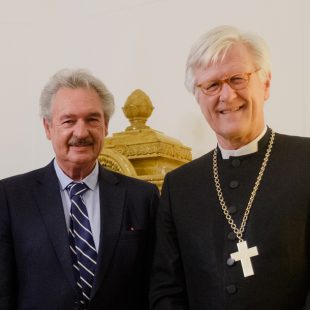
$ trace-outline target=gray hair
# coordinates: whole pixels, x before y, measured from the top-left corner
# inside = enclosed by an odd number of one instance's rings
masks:
[[[194,44],[192,47],[186,63],[185,85],[189,92],[195,94],[195,71],[199,68],[206,66],[211,63],[221,62],[230,48],[235,44],[240,43],[247,47],[248,50],[253,57],[254,65],[261,69],[259,73],[259,77],[266,80],[271,70],[270,57],[267,45],[261,37],[252,33],[244,33],[234,27],[225,25],[214,28],[200,37]]]
[[[55,73],[50,79],[44,88],[41,93],[40,100],[40,114],[42,118],[47,118],[50,122],[51,118],[51,108],[53,99],[55,95],[60,88],[68,88],[75,89],[77,88],[94,89],[98,95],[101,100],[102,104],[102,108],[104,113],[105,119],[108,122],[113,114],[115,106],[114,105],[114,100],[113,96],[109,91],[105,85],[97,78],[92,75],[89,71],[82,69],[77,69],[73,70],[67,69],[62,69]]]

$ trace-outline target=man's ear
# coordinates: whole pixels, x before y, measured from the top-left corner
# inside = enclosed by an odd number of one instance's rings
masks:
[[[46,136],[48,140],[51,140],[51,125],[50,121],[46,118],[44,116],[43,121],[43,123],[45,131]]]
[[[270,94],[271,78],[272,77],[270,71],[267,75],[265,83],[264,82],[265,88],[265,92],[264,99],[265,101],[269,98]]]
[[[105,125],[104,132],[105,130],[104,136],[106,137],[108,134],[109,121],[105,121]]]

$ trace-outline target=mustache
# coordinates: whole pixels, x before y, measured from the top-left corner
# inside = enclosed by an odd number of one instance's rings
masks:
[[[94,142],[92,138],[91,137],[83,138],[82,139],[75,137],[73,137],[69,140],[68,145],[71,146],[86,146],[93,145]]]

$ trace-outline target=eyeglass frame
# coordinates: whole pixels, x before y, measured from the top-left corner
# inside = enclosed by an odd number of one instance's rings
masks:
[[[213,96],[219,94],[222,89],[224,83],[228,84],[233,90],[240,90],[245,89],[248,85],[251,75],[261,70],[261,68],[259,68],[254,71],[250,72],[240,73],[234,74],[224,79],[220,80],[211,80],[208,82],[204,82],[196,85],[195,87],[199,88],[204,95],[209,96]],[[242,75],[242,76],[247,78],[243,79],[246,81],[246,85],[243,87],[239,88],[235,88],[235,85],[232,85],[230,81],[232,78],[238,76],[238,75]],[[212,82],[216,82],[220,84],[218,90],[211,94],[207,93],[206,89],[201,86],[206,83],[211,83],[212,85]]]

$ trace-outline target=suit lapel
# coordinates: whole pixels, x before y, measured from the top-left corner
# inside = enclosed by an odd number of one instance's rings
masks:
[[[35,189],[35,193],[39,209],[49,235],[51,243],[54,247],[57,256],[65,274],[69,282],[75,290],[76,288],[73,271],[71,255],[70,255],[68,234],[65,219],[61,197],[60,193],[58,180],[52,163],[44,169],[44,174],[39,176],[37,182],[39,183],[37,188]]]
[[[119,181],[115,175],[101,167],[100,166],[99,177],[100,207],[100,235],[99,250],[97,264],[97,270],[92,292],[92,297],[96,293],[106,273],[112,258],[119,238],[124,211],[125,197],[125,191],[126,190],[116,185]]]

